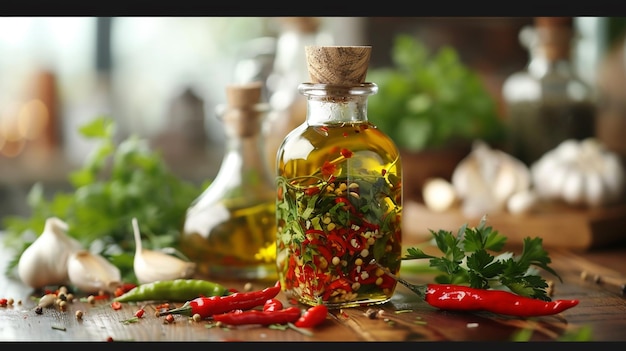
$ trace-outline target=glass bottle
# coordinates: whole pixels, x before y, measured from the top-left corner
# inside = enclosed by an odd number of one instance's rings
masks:
[[[503,96],[507,118],[510,127],[509,152],[529,166],[536,161],[546,152],[554,148],[561,142],[570,138],[581,140],[594,135],[594,124],[595,106],[592,88],[577,75],[571,60],[571,47],[574,36],[571,17],[537,17],[534,26],[524,27],[520,33],[520,42],[529,49],[530,58],[527,68],[508,77],[503,84]]]
[[[275,251],[275,186],[263,157],[262,149],[261,126],[267,111],[267,104],[260,104],[262,83],[258,82],[245,84],[229,85],[226,89],[228,105],[218,107],[218,114],[224,124],[227,138],[226,151],[217,175],[204,192],[188,208],[182,231],[181,250],[188,258],[197,263],[198,273],[203,277],[240,280],[255,279],[276,280]]]
[[[371,50],[371,46],[307,46],[305,49],[311,82],[299,84],[298,90],[307,98],[307,120],[286,136],[277,153],[276,199],[277,241],[277,266],[280,282],[286,295],[308,305],[324,304],[331,308],[337,308],[380,304],[388,301],[394,293],[396,281],[385,274],[378,264],[396,274],[401,264],[402,168],[399,150],[391,139],[367,119],[367,98],[379,88],[373,83],[364,82]]]

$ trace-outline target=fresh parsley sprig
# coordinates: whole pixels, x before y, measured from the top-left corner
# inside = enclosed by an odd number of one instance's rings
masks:
[[[542,239],[538,237],[534,238],[527,237],[523,241],[521,255],[516,256],[509,251],[496,256],[491,254],[503,250],[507,237],[485,224],[487,217],[483,215],[477,227],[469,227],[465,224],[460,227],[456,236],[452,232],[444,230],[430,230],[438,249],[444,254],[440,257],[429,255],[420,249],[415,247],[407,249],[407,254],[401,260],[429,259],[429,266],[443,272],[435,277],[436,282],[442,284],[455,284],[468,285],[474,288],[500,288],[505,287],[517,294],[549,301],[549,297],[546,290],[548,284],[536,268],[540,268],[562,280],[560,276],[548,265],[552,262],[548,254],[542,247]]]

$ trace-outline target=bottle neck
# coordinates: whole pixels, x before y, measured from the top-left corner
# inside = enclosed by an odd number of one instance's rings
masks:
[[[377,85],[373,83],[364,83],[353,86],[341,86],[325,84],[301,83],[298,88],[299,92],[307,98],[307,113],[306,120],[309,125],[338,124],[345,123],[360,123],[368,121],[367,114],[367,97],[374,94],[378,91]]]
[[[233,160],[233,154],[239,154],[243,162],[243,168],[254,168],[263,164],[262,159],[262,124],[268,112],[268,104],[262,103],[242,108],[227,107],[223,105],[218,106],[217,112],[223,123],[224,129],[227,136],[226,143],[226,153],[223,160]]]
[[[528,69],[531,74],[539,77],[544,76],[550,73],[555,73],[563,75],[572,75],[572,67],[570,59],[571,53],[571,46],[573,38],[573,33],[571,28],[563,27],[530,27],[524,29],[520,36],[522,43],[528,48],[530,55],[530,59]]]

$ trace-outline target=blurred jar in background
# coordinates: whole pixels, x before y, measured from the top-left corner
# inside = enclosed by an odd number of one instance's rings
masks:
[[[58,87],[56,74],[48,69],[40,68],[34,70],[28,79],[22,95],[8,106],[5,106],[0,117],[0,155],[11,157],[17,157],[23,152],[29,158],[31,163],[42,162],[53,156],[60,148],[62,143],[59,110]]]
[[[309,81],[309,76],[306,63],[305,46],[314,45],[330,45],[334,43],[333,36],[327,31],[322,28],[322,19],[315,17],[282,17],[277,19],[281,27],[280,33],[277,40],[275,57],[272,72],[268,78],[267,85],[270,94],[269,101],[271,110],[264,125],[264,133],[266,137],[265,152],[269,168],[274,174],[276,166],[276,153],[285,136],[306,120],[306,98],[298,92],[298,84]]]
[[[534,26],[523,28],[520,34],[520,42],[529,49],[530,58],[527,68],[508,77],[503,84],[503,97],[505,104],[505,114],[509,125],[510,137],[507,147],[511,154],[529,165],[540,158],[544,153],[552,149],[565,139],[571,138],[580,140],[595,135],[595,97],[592,88],[578,76],[571,61],[572,47],[575,37],[571,17],[536,17]]]
[[[616,41],[601,62],[598,69],[597,76],[598,102],[596,120],[596,137],[609,149],[619,154],[622,161],[622,165],[626,167],[626,51],[626,35],[621,39]]]

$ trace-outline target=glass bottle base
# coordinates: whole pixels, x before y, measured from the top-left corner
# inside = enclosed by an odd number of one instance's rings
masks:
[[[342,301],[338,302],[328,301],[324,301],[308,299],[303,297],[294,297],[297,301],[305,305],[313,306],[322,304],[326,306],[330,309],[335,309],[357,307],[371,306],[376,305],[380,305],[389,302],[391,299],[391,297],[386,296],[384,297],[375,297],[357,300],[351,301]]]

